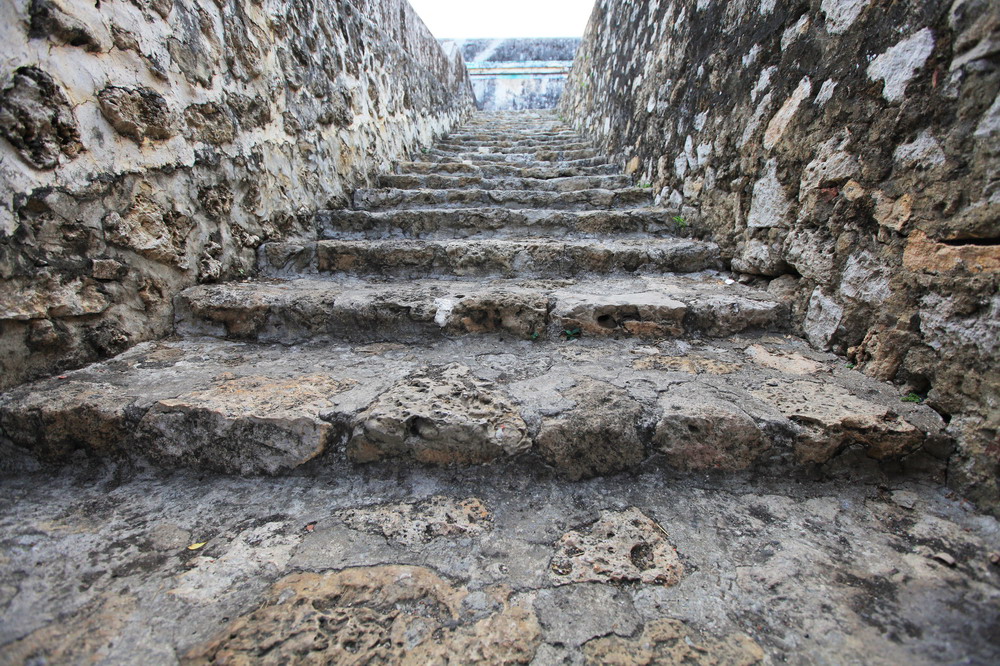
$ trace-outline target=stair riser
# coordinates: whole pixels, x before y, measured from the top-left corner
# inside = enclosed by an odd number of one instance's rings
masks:
[[[538,244],[496,241],[463,243],[436,242],[424,243],[324,241],[304,246],[291,244],[267,244],[261,248],[259,265],[262,275],[269,277],[290,277],[315,272],[341,275],[407,278],[449,277],[507,277],[562,278],[580,275],[604,275],[642,273],[688,273],[721,267],[717,249],[711,245],[694,242],[674,244],[666,248],[646,247],[612,248],[581,243],[569,244],[555,242]]]
[[[763,473],[786,473],[790,462],[807,467],[830,460],[846,447],[862,447],[875,459],[902,457],[941,436],[943,422],[925,406],[901,405],[893,388],[850,375],[834,360],[817,363],[808,378],[798,370],[756,364],[742,349],[720,344],[711,352],[647,354],[648,347],[628,346],[619,354],[609,354],[610,346],[562,343],[517,344],[515,353],[498,354],[495,338],[416,350],[420,357],[375,349],[353,350],[343,346],[283,349],[207,340],[141,344],[119,358],[20,388],[0,397],[0,424],[8,441],[50,460],[79,461],[81,448],[86,454],[147,457],[168,468],[180,466],[242,474],[276,474],[322,456],[360,462],[396,457],[441,465],[483,462],[527,453],[533,465],[546,463],[570,479],[614,473],[644,465],[650,455],[659,454],[675,468],[691,470],[758,468]],[[768,358],[804,361],[803,346],[759,342],[752,346]],[[419,390],[430,378],[447,395],[457,395],[448,410],[434,409],[435,400]],[[421,414],[427,427],[412,429],[407,414]],[[633,425],[589,430],[589,423]],[[397,433],[400,437],[372,439],[371,433]],[[457,355],[467,355],[459,368],[452,365]],[[480,399],[462,407],[465,394]],[[489,446],[501,439],[512,446]],[[400,444],[385,449],[378,441]],[[652,394],[642,386],[662,387]]]
[[[557,210],[626,209],[652,205],[653,199],[649,191],[637,188],[622,191],[596,190],[565,193],[555,193],[522,191],[456,190],[356,190],[353,200],[355,209],[367,211],[470,207],[504,207],[510,209],[528,209],[539,208]]]
[[[787,309],[772,303],[743,302],[742,306],[721,306],[713,301],[686,303],[668,298],[636,303],[627,298],[593,296],[560,301],[559,296],[532,291],[503,291],[466,295],[459,284],[451,289],[442,284],[435,295],[381,293],[375,298],[354,291],[315,299],[297,298],[293,292],[249,303],[216,299],[202,301],[197,292],[186,291],[175,299],[176,329],[182,335],[205,335],[247,341],[294,344],[325,337],[354,343],[373,342],[414,343],[448,336],[478,334],[502,334],[521,339],[558,340],[571,331],[570,337],[634,337],[656,339],[693,335],[723,337],[748,330],[784,330],[787,326]]]
[[[405,189],[468,189],[491,190],[520,190],[568,192],[590,189],[622,189],[632,186],[631,178],[624,176],[581,176],[570,178],[543,179],[505,178],[484,178],[473,176],[412,175],[388,174],[379,177],[379,185],[384,188]]]
[[[579,166],[552,164],[540,166],[493,163],[476,164],[457,162],[421,162],[403,162],[397,165],[396,172],[400,174],[419,174],[462,175],[488,177],[514,176],[512,177],[545,179],[597,175],[620,175],[620,169],[614,164],[603,164],[595,166]]]
[[[475,141],[461,142],[439,141],[434,146],[434,150],[440,153],[469,153],[486,152],[494,154],[533,154],[539,152],[552,152],[561,153],[581,151],[592,151],[597,154],[592,145],[587,142],[578,141],[574,142],[550,142],[546,143],[538,142],[479,142]]]
[[[479,165],[508,164],[526,167],[563,166],[591,166],[607,164],[608,160],[606,156],[599,155],[596,151],[591,150],[560,153],[548,153],[540,151],[536,153],[482,153],[478,152],[454,153],[430,150],[425,152],[414,155],[414,159],[443,163],[469,163]]]
[[[343,240],[376,239],[405,236],[413,238],[504,238],[547,235],[561,237],[570,234],[632,234],[683,235],[688,229],[680,229],[661,211],[638,209],[627,211],[546,211],[493,208],[489,209],[455,209],[371,212],[334,210],[317,213],[315,226],[320,239]]]

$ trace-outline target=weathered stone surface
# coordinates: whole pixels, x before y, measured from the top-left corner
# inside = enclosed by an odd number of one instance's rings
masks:
[[[305,244],[265,244],[261,251],[261,269],[266,276],[289,277],[314,269],[320,272],[411,277],[425,277],[439,274],[460,276],[481,275],[562,278],[591,273],[692,272],[718,267],[717,248],[711,243],[682,239],[635,240],[631,239],[597,240],[572,239],[560,240],[540,238],[527,240],[445,240],[323,241]]]
[[[753,391],[755,396],[772,404],[801,429],[796,444],[796,454],[802,460],[808,462],[822,462],[828,460],[840,448],[851,444],[863,446],[869,456],[876,458],[903,455],[914,448],[923,438],[923,433],[896,413],[882,405],[864,400],[834,387],[814,381],[795,381],[791,382],[771,382]]]
[[[679,582],[685,571],[663,528],[637,508],[632,507],[623,511],[602,511],[598,520],[583,530],[574,530],[563,535],[556,544],[558,551],[550,563],[550,578],[559,584],[587,582],[639,582],[652,585],[672,586]]]
[[[111,86],[107,86],[98,93],[98,99],[102,112],[112,126],[121,134],[141,143],[143,139],[164,140],[175,134],[172,115],[165,98],[150,88],[143,87],[134,89]]]
[[[64,91],[49,74],[37,67],[27,66],[16,69],[10,84],[0,96],[0,133],[16,148],[23,159],[36,169],[55,169],[63,158],[70,160],[78,156],[84,147],[80,140],[80,132],[71,107]]]
[[[46,290],[49,270],[57,271],[63,284],[89,275],[92,261],[113,257],[127,266],[126,273],[103,278],[108,307],[86,319],[72,312],[52,316],[64,342],[42,350],[32,344],[26,325],[4,326],[0,333],[0,389],[61,368],[76,366],[170,332],[172,296],[196,282],[225,280],[249,274],[258,244],[305,234],[308,213],[343,202],[356,186],[370,184],[374,173],[451,128],[472,109],[473,101],[465,66],[445,54],[405,0],[361,0],[283,5],[265,10],[236,3],[200,3],[189,0],[137,0],[107,3],[26,0],[4,4],[0,12],[0,35],[6,59],[0,105],[3,175],[0,179],[0,293],[18,292],[27,282]]]
[[[748,636],[739,633],[721,638],[709,638],[696,642],[692,640],[693,632],[681,621],[670,619],[661,619],[650,623],[637,638],[623,638],[615,636],[600,637],[587,643],[584,647],[585,663],[594,664],[616,663],[625,666],[654,664],[712,666],[719,664],[730,664],[736,666],[748,666],[765,662],[766,656],[764,650]]]
[[[505,604],[501,611],[474,622],[460,611],[469,591],[449,583],[430,570],[422,567],[388,566],[350,569],[323,574],[293,574],[274,584],[264,606],[236,620],[217,638],[186,653],[182,663],[205,664],[258,658],[261,646],[268,645],[266,663],[282,663],[317,660],[344,663],[364,663],[373,660],[391,664],[445,662],[456,659],[490,663],[529,663],[540,640],[540,628],[533,614],[523,606]]]
[[[501,457],[513,456],[528,450],[531,445],[524,422],[508,399],[486,382],[471,375],[468,367],[456,363],[447,366],[427,369],[414,374],[391,388],[358,416],[354,434],[348,445],[348,456],[357,463],[396,457],[406,457],[435,465],[486,463]]]
[[[562,644],[574,649],[596,637],[632,635],[641,625],[641,621],[629,597],[613,587],[589,583],[582,583],[541,590],[534,602],[534,609],[546,636],[550,636]]]
[[[324,452],[338,433],[334,426],[321,420],[318,415],[336,406],[336,396],[351,386],[352,382],[333,379],[325,375],[302,376],[286,379],[276,377],[221,374],[214,379],[210,387],[156,402],[139,423],[139,437],[149,441],[151,456],[169,463],[250,474],[273,473],[298,466]]]
[[[573,407],[553,417],[544,419],[537,437],[537,444],[540,455],[562,475],[575,480],[620,472],[636,466],[645,458],[644,441],[640,433],[645,417],[645,408],[626,392],[610,384],[583,378],[571,388],[562,392],[564,398],[573,402]]]
[[[28,36],[33,39],[46,38],[72,46],[80,47],[90,52],[108,51],[110,36],[107,29],[85,6],[68,4],[62,0],[31,0],[29,11],[30,21]]]
[[[659,277],[558,280],[503,280],[479,281],[426,279],[387,284],[373,280],[342,282],[314,279],[197,286],[185,291],[176,299],[178,332],[295,343],[320,334],[353,340],[414,341],[458,333],[507,333],[523,339],[550,339],[564,337],[671,337],[693,332],[716,337],[754,329],[783,329],[788,307],[758,291],[728,284],[712,274],[687,276],[673,275]]]
[[[380,534],[393,541],[409,545],[416,545],[440,538],[480,537],[492,528],[492,515],[482,501],[474,497],[459,500],[443,496],[436,496],[422,502],[389,504],[340,512],[339,516],[350,528]]]
[[[701,470],[714,468],[733,469],[744,469],[752,465],[772,443],[752,416],[725,391],[709,389],[682,384],[660,393],[658,405],[661,416],[656,426],[653,441],[655,448],[664,455],[669,463],[678,469]]]
[[[943,413],[988,422],[995,410],[980,387],[1000,359],[959,337],[931,344],[919,322],[922,300],[931,296],[982,304],[996,289],[996,201],[987,183],[995,179],[1000,84],[990,63],[997,52],[1000,7],[977,0],[905,0],[886,13],[861,0],[828,0],[804,4],[781,0],[733,3],[688,0],[628,5],[598,1],[560,105],[560,114],[653,190],[659,204],[709,232],[735,270],[756,275],[798,277],[791,301],[810,304],[793,310],[796,321],[815,345],[849,354],[861,371],[914,386]],[[990,316],[988,309],[968,309],[949,324],[954,330]],[[968,439],[968,447],[995,434],[989,429]],[[995,454],[981,464],[996,470]],[[936,113],[942,108],[955,109],[954,115]],[[1000,507],[1000,494],[989,505]],[[979,492],[963,484],[962,492]]]

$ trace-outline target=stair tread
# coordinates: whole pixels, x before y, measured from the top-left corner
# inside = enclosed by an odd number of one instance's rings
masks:
[[[590,175],[621,175],[621,169],[613,164],[587,165],[565,165],[557,163],[545,163],[541,166],[524,163],[491,162],[476,164],[470,162],[424,161],[404,161],[397,164],[395,172],[404,174],[449,173],[467,173],[479,175],[513,175],[531,178],[555,178]]]
[[[80,446],[94,453],[144,455],[160,462],[242,473],[276,473],[305,463],[318,456],[345,456],[354,463],[405,457],[438,464],[487,462],[519,455],[535,456],[573,479],[637,466],[656,453],[682,469],[763,467],[775,470],[778,463],[810,464],[829,460],[851,443],[877,458],[900,456],[942,432],[941,418],[926,406],[903,403],[894,389],[849,370],[833,355],[812,351],[804,341],[790,336],[753,336],[709,341],[645,343],[580,339],[549,342],[503,341],[487,336],[412,345],[305,344],[291,347],[202,339],[142,343],[113,359],[12,390],[0,398],[0,417],[9,438],[46,456]],[[607,447],[623,454],[609,463],[606,451],[574,454],[558,437],[561,418],[580,418],[574,407],[581,402],[608,418],[621,409],[651,425],[640,433],[608,435]],[[51,428],[38,430],[39,414]],[[411,419],[424,419],[414,431]]]
[[[430,235],[496,237],[547,235],[555,237],[577,234],[609,234],[640,233],[670,235],[682,235],[690,230],[681,225],[664,209],[650,207],[588,210],[572,210],[529,208],[515,209],[499,207],[465,207],[461,208],[421,208],[371,211],[343,210],[320,211],[315,217],[320,238],[377,237],[396,235],[426,236]]]
[[[516,337],[538,339],[558,337],[565,329],[579,328],[582,334],[603,337],[668,337],[682,335],[724,336],[750,329],[781,330],[787,325],[787,306],[764,292],[733,283],[727,285],[724,274],[708,271],[701,273],[562,279],[504,278],[481,279],[445,278],[396,279],[304,277],[194,286],[182,292],[175,300],[178,333],[189,335],[206,335],[293,343],[320,336],[357,340],[416,341],[446,335],[504,332]]]
[[[600,175],[578,176],[544,179],[538,178],[497,177],[485,178],[478,176],[457,176],[437,174],[383,174],[379,179],[381,184],[385,187],[400,189],[476,189],[487,190],[508,189],[532,191],[572,191],[592,189],[617,189],[630,187],[633,179],[620,175]]]
[[[584,207],[610,209],[653,205],[653,198],[649,189],[635,187],[613,189],[587,189],[568,192],[553,192],[505,189],[494,190],[418,188],[414,189],[388,188],[359,189],[355,191],[353,199],[355,209],[363,210],[408,209],[427,207],[463,207],[502,206],[524,208],[553,208]]]

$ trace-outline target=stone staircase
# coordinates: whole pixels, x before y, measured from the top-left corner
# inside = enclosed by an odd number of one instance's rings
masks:
[[[318,458],[352,464],[397,459],[436,465],[481,464],[513,459],[545,464],[564,478],[579,479],[663,463],[682,470],[782,470],[814,467],[851,452],[880,460],[901,458],[946,444],[941,418],[925,406],[903,402],[895,387],[872,381],[794,336],[787,303],[731,279],[714,243],[695,239],[687,222],[654,205],[649,189],[638,188],[577,134],[546,113],[479,114],[460,130],[380,178],[379,188],[356,191],[353,209],[324,211],[316,215],[314,239],[266,244],[260,249],[258,280],[196,286],[176,297],[176,338],[140,345],[111,360],[13,390],[0,399],[0,425],[9,450],[27,449],[45,461],[71,458],[81,449],[98,456],[137,456],[159,464],[245,474],[284,472]]]

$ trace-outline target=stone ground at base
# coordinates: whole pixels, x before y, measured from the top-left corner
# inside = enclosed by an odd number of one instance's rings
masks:
[[[815,479],[759,480],[676,475],[657,469],[569,484],[538,469],[513,469],[518,463],[457,470],[378,465],[353,469],[315,463],[292,476],[248,479],[183,471],[172,473],[82,462],[75,468],[5,477],[0,485],[0,663],[222,663],[285,663],[309,660],[330,649],[340,663],[361,663],[377,655],[389,662],[442,660],[547,664],[604,662],[615,656],[629,663],[766,663],[989,664],[1000,658],[1000,566],[990,558],[1000,551],[1000,526],[929,481],[897,481],[870,470]]]

